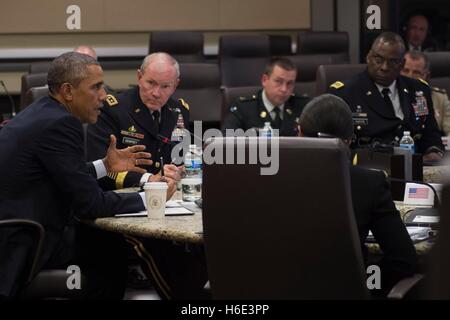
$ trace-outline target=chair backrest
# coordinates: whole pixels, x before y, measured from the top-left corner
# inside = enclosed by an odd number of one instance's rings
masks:
[[[440,217],[438,237],[432,249],[428,260],[429,264],[425,279],[427,284],[427,290],[425,293],[425,298],[436,299],[450,299],[450,253],[450,185],[448,184],[443,187],[441,198],[441,206],[439,209]]]
[[[430,85],[445,89],[449,94],[450,90],[450,52],[425,52],[428,58],[430,63],[430,70],[431,74]]]
[[[170,54],[179,62],[202,62],[206,60],[203,53],[204,41],[204,36],[202,32],[184,31],[155,31],[150,33],[149,53],[158,52],[166,52]]]
[[[222,98],[220,86],[220,74],[218,64],[194,63],[180,63],[180,83],[172,98],[181,98],[185,99],[190,106],[190,120],[193,121],[197,120],[218,122],[221,120],[222,104]]]
[[[232,87],[247,86],[254,86],[260,84],[260,80],[266,66],[270,60],[270,50],[269,37],[264,35],[225,35],[220,37],[219,44],[219,60],[221,72],[221,79],[222,86]]]
[[[222,119],[228,114],[229,110],[229,109],[235,101],[241,97],[249,97],[257,93],[257,92],[262,87],[258,86],[248,86],[244,87],[231,87],[233,88],[226,87],[222,87]]]
[[[290,36],[288,35],[269,35],[270,52],[272,56],[292,55],[292,41]]]
[[[299,32],[297,39],[297,54],[328,54],[338,60],[342,63],[349,62],[349,38],[347,32],[312,31],[305,31],[303,32]]]
[[[42,97],[47,96],[49,91],[47,85],[43,86],[30,88],[25,95],[25,106],[28,106],[35,101]]]
[[[29,73],[47,73],[50,67],[51,63],[51,61],[40,61],[38,62],[31,62],[30,65],[29,69]]]
[[[336,81],[342,81],[351,78],[364,71],[366,64],[340,64],[338,65],[323,65],[319,66],[317,70],[316,83],[316,94],[318,95],[322,94],[326,92],[330,85]]]
[[[316,78],[317,70],[320,65],[326,65],[334,63],[334,61],[330,55],[322,54],[317,54],[313,55],[301,55],[285,56],[294,62],[297,68],[297,75],[295,91],[297,95],[313,97],[316,95]]]
[[[47,85],[47,73],[33,73],[31,74],[26,74],[22,75],[21,80],[21,89],[20,104],[20,108],[21,110],[28,106],[25,97],[27,91],[33,87],[39,87]]]
[[[223,150],[223,161],[236,158],[239,152],[249,155],[257,152],[258,137],[250,138],[218,138],[206,143],[204,154],[203,189],[203,215],[204,237],[208,271],[213,298],[218,299],[360,299],[368,297],[360,245],[351,199],[349,180],[349,161],[345,145],[337,139],[297,138],[262,139],[275,148],[272,152],[272,161],[269,165],[251,164],[223,164],[207,162],[208,153],[214,150],[217,156]],[[279,171],[273,175],[261,175],[261,168],[270,166],[275,170],[278,164]],[[279,149],[279,160],[275,155]],[[277,150],[276,140],[280,144]],[[234,155],[228,154],[233,149]]]

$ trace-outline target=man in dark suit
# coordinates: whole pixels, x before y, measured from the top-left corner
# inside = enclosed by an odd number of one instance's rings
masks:
[[[407,51],[418,51],[423,52],[436,51],[437,46],[429,37],[429,31],[430,27],[427,17],[421,14],[412,14],[408,19],[406,26],[406,33],[405,37],[406,47]]]
[[[245,131],[254,128],[263,128],[266,121],[270,122],[272,129],[279,129],[279,136],[295,136],[299,133],[296,131],[300,114],[304,106],[309,100],[309,98],[303,97],[298,97],[293,94],[297,72],[295,64],[290,60],[286,58],[273,58],[267,66],[265,71],[261,79],[262,89],[250,97],[240,97],[230,108],[230,112],[224,120],[222,126],[224,132],[228,129],[241,129]]]
[[[380,292],[374,293],[384,295],[388,293],[392,286],[400,280],[406,277],[411,276],[416,272],[418,262],[415,249],[392,199],[390,189],[385,176],[381,171],[370,170],[365,168],[352,166],[350,170],[351,189],[353,206],[364,257],[367,263],[367,249],[365,245],[365,240],[370,229],[384,254],[380,265],[382,286]],[[300,118],[300,131],[302,136],[317,137],[322,135],[339,138],[350,145],[353,134],[353,128],[352,115],[345,101],[334,95],[326,94],[315,98],[306,106]]]
[[[179,82],[179,66],[176,60],[166,53],[153,53],[146,57],[137,73],[138,81],[138,86],[128,90],[117,96],[107,94],[106,105],[101,114],[97,123],[88,126],[87,135],[87,154],[88,160],[92,160],[104,153],[108,146],[108,138],[112,133],[118,137],[118,147],[124,147],[139,144],[145,145],[152,155],[153,162],[152,166],[142,166],[149,171],[145,175],[132,172],[124,172],[107,176],[100,181],[103,189],[110,190],[141,185],[148,181],[158,180],[162,158],[164,163],[169,164],[173,161],[171,155],[173,146],[179,137],[174,136],[183,129],[188,129],[189,121],[189,105],[182,99],[176,100],[170,99]],[[170,177],[179,178],[177,171],[174,165],[164,169],[166,175],[174,173]]]
[[[341,97],[347,102],[353,113],[354,118],[359,120],[355,129],[356,139],[356,147],[376,141],[386,144],[392,144],[397,145],[402,136],[404,131],[410,131],[415,142],[416,152],[424,154],[424,160],[438,160],[442,158],[444,149],[434,115],[434,111],[429,87],[425,82],[405,77],[400,75],[404,62],[405,47],[402,38],[395,33],[387,32],[376,38],[367,56],[367,70],[348,81],[337,81],[330,86],[329,92]]]
[[[82,123],[92,123],[96,121],[106,94],[103,88],[103,72],[97,61],[86,55],[70,52],[57,57],[52,63],[48,74],[49,96],[41,98],[10,121],[0,133],[0,198],[0,219],[20,218],[33,220],[43,225],[46,232],[42,254],[37,270],[53,266],[63,266],[73,259],[73,239],[68,237],[67,227],[71,229],[74,222],[73,218],[88,219],[111,216],[117,213],[145,211],[144,195],[135,193],[123,194],[102,191],[95,180],[110,171],[136,170],[135,165],[152,163],[139,157],[149,154],[138,154],[130,161],[126,160],[119,166],[111,165],[111,157],[120,156],[115,148],[108,150],[108,157],[88,165],[84,162],[83,137]],[[10,297],[16,295],[23,284],[23,272],[26,268],[28,251],[32,240],[18,233],[16,229],[9,229],[0,233],[0,296]],[[174,192],[174,181],[170,181],[171,191]],[[143,150],[142,146],[131,149]],[[112,146],[116,142],[113,136]]]

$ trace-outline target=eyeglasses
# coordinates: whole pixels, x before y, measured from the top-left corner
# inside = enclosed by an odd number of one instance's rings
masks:
[[[377,54],[372,54],[371,56],[373,60],[376,64],[381,65],[385,63],[386,62],[388,66],[392,67],[396,67],[400,65],[402,63],[403,59],[399,58],[398,59],[392,58],[394,59],[388,59],[381,56]]]

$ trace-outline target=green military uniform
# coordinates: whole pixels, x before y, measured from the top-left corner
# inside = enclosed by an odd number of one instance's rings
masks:
[[[275,128],[275,123],[264,104],[262,97],[262,90],[250,97],[241,97],[231,106],[230,111],[226,118],[224,120],[222,126],[223,132],[227,129],[242,129],[245,131],[252,128],[263,128],[265,122],[270,122],[272,127]],[[300,115],[304,107],[310,99],[305,97],[300,97],[293,95],[284,103],[282,122],[279,134],[281,136],[298,136],[298,123]]]
[[[158,126],[149,110],[140,99],[138,87],[127,90],[118,96],[108,95],[104,106],[96,124],[89,125],[87,131],[87,159],[99,159],[105,156],[110,140],[110,134],[114,134],[117,139],[117,148],[123,148],[138,144],[146,145],[146,152],[152,153],[153,166],[141,166],[154,175],[160,171],[160,158],[162,157],[165,164],[171,163],[171,152],[174,144],[170,141],[173,130],[177,127],[188,129],[189,121],[189,106],[183,99],[175,100],[171,99],[160,109],[160,122]],[[139,185],[142,174],[131,172],[122,172],[117,174],[111,174],[99,181],[104,190],[111,190]]]
[[[442,132],[446,136],[450,135],[450,102],[446,90],[435,87],[431,87],[433,105],[435,113],[435,117],[439,128]]]

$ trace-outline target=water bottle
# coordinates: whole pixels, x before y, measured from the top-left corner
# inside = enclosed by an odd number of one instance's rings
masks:
[[[183,201],[193,201],[197,200],[201,198],[202,172],[202,150],[193,144],[189,146],[189,150],[186,154],[184,160],[184,164],[186,172],[186,177],[181,180],[182,196]]]
[[[415,146],[413,138],[410,136],[410,132],[408,131],[404,131],[403,136],[400,141],[400,147],[409,151],[413,154],[415,153]]]
[[[265,137],[269,138],[273,136],[273,130],[270,124],[270,122],[265,122],[263,128],[259,130],[259,133],[260,137]]]

